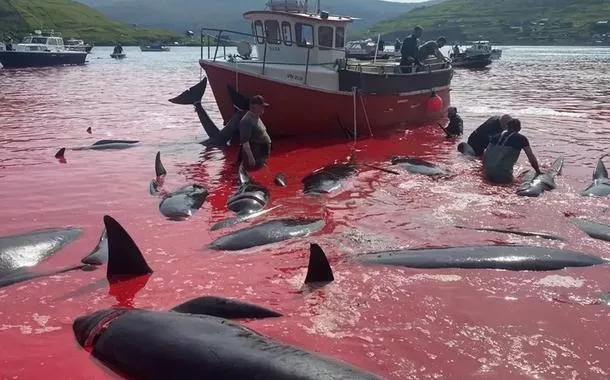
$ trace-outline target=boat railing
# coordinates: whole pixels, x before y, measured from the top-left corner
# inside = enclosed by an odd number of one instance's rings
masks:
[[[264,38],[264,42],[256,45],[263,45],[262,57],[258,56],[258,61],[252,61],[250,57],[245,57],[238,54],[227,54],[226,46],[235,46],[242,41],[237,41],[231,38],[232,35],[254,39],[262,37],[254,34],[225,29],[209,28],[200,28],[200,57],[203,61],[204,53],[204,47],[207,47],[207,59],[212,60],[214,62],[218,59],[229,60],[233,60],[237,57],[248,61],[262,64],[262,75],[265,75],[265,69],[267,64],[281,65],[300,65],[305,66],[305,72],[304,83],[306,84],[309,71],[311,66],[329,66],[338,67],[341,69],[380,74],[406,75],[419,74],[423,72],[430,72],[450,68],[450,65],[444,62],[438,62],[422,65],[418,67],[410,66],[401,66],[395,62],[386,62],[380,61],[364,64],[359,63],[355,64],[348,61],[345,48],[335,48],[310,44],[306,45],[307,51],[306,63],[268,61],[267,57],[268,45],[267,38]],[[343,59],[339,59],[331,62],[313,63],[310,62],[312,50],[316,48],[327,51],[332,50],[341,52],[345,55]],[[251,40],[246,42],[250,44]],[[222,53],[219,51],[222,47]],[[403,68],[407,68],[403,72]]]

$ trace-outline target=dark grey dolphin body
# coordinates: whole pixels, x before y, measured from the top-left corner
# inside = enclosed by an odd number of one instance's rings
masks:
[[[340,163],[326,166],[313,172],[302,179],[305,194],[316,195],[332,193],[342,188],[342,182],[351,176],[358,172],[355,163]]]
[[[445,171],[438,166],[424,160],[418,158],[414,158],[406,156],[399,156],[397,157],[393,157],[391,160],[392,165],[396,165],[412,173],[416,174],[420,174],[430,176],[440,176],[445,174]]]
[[[259,211],[264,208],[268,201],[269,197],[269,191],[263,186],[251,180],[242,163],[239,167],[239,189],[228,199],[227,204],[228,209],[240,215],[248,214]]]
[[[503,228],[483,227],[475,228],[460,226],[456,226],[456,228],[474,230],[479,231],[494,232],[510,234],[527,237],[535,237],[550,240],[565,241],[564,238],[552,235],[542,232],[519,231],[513,229]]]
[[[100,140],[89,146],[82,147],[78,147],[70,148],[72,150],[114,150],[127,149],[138,145],[141,142],[137,140],[116,140],[106,139],[104,140]],[[64,158],[66,148],[60,148],[54,157],[59,159]]]
[[[240,109],[236,106],[236,111],[230,119],[221,130],[216,125],[211,119],[201,104],[201,100],[205,93],[207,86],[207,76],[201,82],[185,91],[178,96],[169,100],[171,102],[177,104],[194,105],[201,124],[208,138],[208,139],[202,142],[203,145],[210,146],[226,147],[228,142],[238,133],[239,124],[247,109]]]
[[[537,175],[531,171],[526,178],[524,183],[517,191],[517,196],[537,197],[546,191],[552,190],[556,188],[555,177],[560,174],[563,166],[563,157],[559,157],[554,162],[550,170],[542,174]]]
[[[216,223],[211,227],[210,226],[210,231],[214,231],[219,229],[226,228],[263,215],[275,209],[280,207],[279,205],[274,207],[246,214],[239,214],[235,216],[226,218]]]
[[[315,219],[279,219],[269,221],[233,232],[217,239],[212,242],[209,247],[215,250],[225,250],[232,251],[245,249],[257,246],[261,246],[294,238],[299,237],[307,236],[322,229],[325,224],[323,220]]]
[[[195,212],[201,208],[208,195],[208,190],[202,186],[197,184],[185,186],[163,197],[159,205],[159,209],[162,215],[173,220],[182,220],[192,216]]]
[[[490,269],[545,271],[562,269],[568,267],[583,267],[608,263],[607,261],[598,257],[576,252],[533,246],[475,246],[473,247],[463,247],[428,249],[417,249],[380,252],[367,255],[359,259],[363,263],[370,264],[400,266],[404,267],[432,269],[441,268]]]
[[[584,232],[591,237],[596,239],[610,242],[610,225],[595,222],[580,218],[575,218],[570,221],[580,229]]]
[[[602,160],[603,159],[599,159],[595,170],[593,174],[593,183],[586,189],[581,192],[581,195],[586,196],[610,196],[610,180],[608,177],[608,172]]]

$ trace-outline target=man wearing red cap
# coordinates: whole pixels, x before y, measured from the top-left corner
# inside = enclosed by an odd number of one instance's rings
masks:
[[[240,154],[240,160],[243,160],[246,166],[252,168],[259,168],[265,165],[270,155],[271,140],[263,123],[261,117],[264,113],[265,107],[269,106],[261,95],[256,95],[250,99],[250,104],[249,111],[243,117],[240,122],[239,127],[240,143],[242,147]]]

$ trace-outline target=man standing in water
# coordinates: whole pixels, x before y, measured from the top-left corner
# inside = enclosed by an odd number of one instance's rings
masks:
[[[509,183],[513,181],[513,168],[519,157],[521,150],[524,150],[532,167],[537,174],[541,174],[538,162],[530,147],[528,139],[520,133],[521,127],[521,122],[517,119],[512,119],[507,123],[507,127],[505,131],[492,137],[488,146],[483,155],[483,162],[484,174],[487,180],[496,183]]]
[[[417,25],[413,30],[411,35],[404,39],[401,49],[401,58],[400,65],[402,73],[410,73],[412,70],[411,65],[415,63],[419,63],[418,58],[418,51],[419,39],[423,33],[423,29]]]
[[[466,144],[472,149],[474,156],[482,156],[483,153],[488,145],[491,138],[492,137],[501,133],[507,128],[507,123],[512,119],[510,115],[506,114],[500,117],[496,116],[490,118],[486,121],[474,131],[470,135]],[[458,146],[458,150],[462,151],[464,148],[463,143]],[[461,146],[462,150],[459,150]]]
[[[239,124],[239,132],[241,147],[239,162],[243,160],[247,167],[252,168],[260,168],[265,165],[270,155],[271,140],[263,123],[261,117],[264,113],[265,107],[269,106],[261,95],[256,95],[250,99],[250,110],[244,115]]]

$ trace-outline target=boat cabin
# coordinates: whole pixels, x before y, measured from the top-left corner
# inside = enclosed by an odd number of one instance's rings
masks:
[[[346,26],[353,21],[350,17],[340,16],[330,16],[327,12],[321,11],[314,14],[308,12],[307,6],[297,0],[272,0],[267,3],[267,9],[263,11],[252,11],[244,13],[244,18],[250,21],[259,59],[263,59],[270,63],[276,62],[298,64],[333,64],[338,59],[345,58]]]
[[[35,33],[24,37],[20,44],[13,45],[13,49],[16,51],[65,51],[64,45],[63,38],[55,35],[53,33],[49,34],[44,34],[40,31],[35,31]]]

